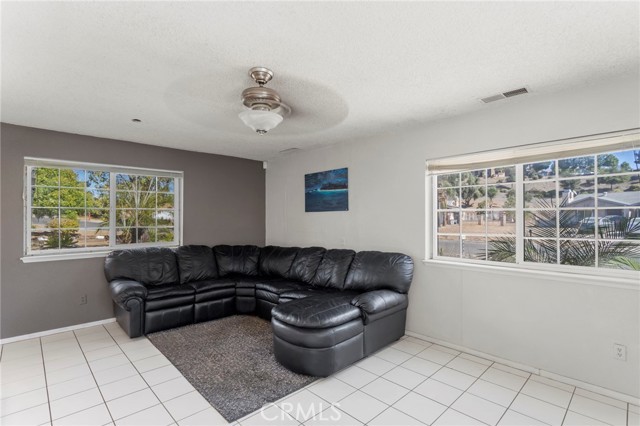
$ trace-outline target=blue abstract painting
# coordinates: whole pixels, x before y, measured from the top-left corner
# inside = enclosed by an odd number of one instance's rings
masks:
[[[348,168],[342,168],[322,172],[307,174],[305,176],[305,212],[347,211],[348,211]]]

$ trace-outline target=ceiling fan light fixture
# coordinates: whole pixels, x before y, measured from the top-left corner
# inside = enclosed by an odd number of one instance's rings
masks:
[[[252,129],[259,134],[263,135],[279,125],[283,121],[283,117],[281,115],[269,110],[255,109],[247,109],[239,114],[239,117],[245,125]]]
[[[264,87],[273,77],[273,72],[265,67],[254,67],[249,70],[249,76],[259,85],[256,87],[251,87],[244,90],[241,98],[243,104],[247,109],[238,115],[245,125],[249,127],[259,134],[263,135],[277,126],[282,122],[285,116],[289,114],[291,110],[281,99],[277,92],[271,88]]]

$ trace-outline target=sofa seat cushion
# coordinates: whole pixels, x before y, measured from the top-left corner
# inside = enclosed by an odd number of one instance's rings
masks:
[[[214,279],[197,281],[187,284],[194,289],[197,294],[227,288],[235,288],[236,284],[236,280],[225,278],[218,279]]]
[[[152,311],[165,309],[192,304],[194,303],[195,290],[190,285],[159,285],[149,287],[146,302],[146,311]]]
[[[302,290],[309,287],[301,283],[295,281],[285,280],[271,280],[267,281],[262,281],[256,282],[255,288],[258,290],[268,291],[279,295],[285,292],[295,290]]]
[[[333,347],[343,342],[362,334],[364,330],[364,324],[358,319],[352,320],[340,325],[333,327],[316,329],[308,328],[301,328],[289,325],[272,317],[272,329],[275,337],[283,340],[291,344],[305,348],[316,348],[320,349]]]
[[[146,300],[151,301],[160,299],[176,297],[183,296],[193,295],[195,292],[194,288],[188,285],[173,285],[160,285],[147,287],[148,292]]]
[[[341,294],[322,294],[292,301],[279,305],[272,310],[272,317],[283,323],[300,328],[317,329],[333,327],[344,324],[356,319],[361,320],[361,312],[359,308],[354,306],[350,303],[353,298],[352,294],[345,295]]]
[[[285,292],[295,290],[300,290],[306,287],[305,285],[294,281],[284,280],[278,280],[278,281],[256,282],[256,298],[270,302],[277,305],[279,303],[280,295]]]
[[[320,288],[308,287],[306,288],[286,291],[280,294],[280,298],[283,299],[295,300],[313,296],[328,294],[347,294],[343,292],[339,292],[339,290],[330,288]],[[357,295],[359,293],[352,292],[353,296]]]

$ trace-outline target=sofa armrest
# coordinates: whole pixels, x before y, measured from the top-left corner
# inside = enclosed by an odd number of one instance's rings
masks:
[[[137,281],[129,280],[114,280],[109,283],[109,287],[113,301],[128,310],[127,302],[132,299],[136,299],[143,301],[146,299],[148,292],[146,287]]]
[[[404,309],[408,306],[408,299],[407,295],[390,290],[375,290],[355,296],[351,301],[351,304],[360,308],[364,323],[367,324],[373,321]]]

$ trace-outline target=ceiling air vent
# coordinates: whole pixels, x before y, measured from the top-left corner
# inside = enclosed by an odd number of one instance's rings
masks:
[[[503,96],[507,98],[524,94],[528,93],[528,91],[525,87],[521,88],[502,93]]]
[[[483,98],[480,99],[484,103],[489,103],[503,99],[529,93],[529,92],[526,88],[522,87],[517,89],[505,92],[495,95]]]

